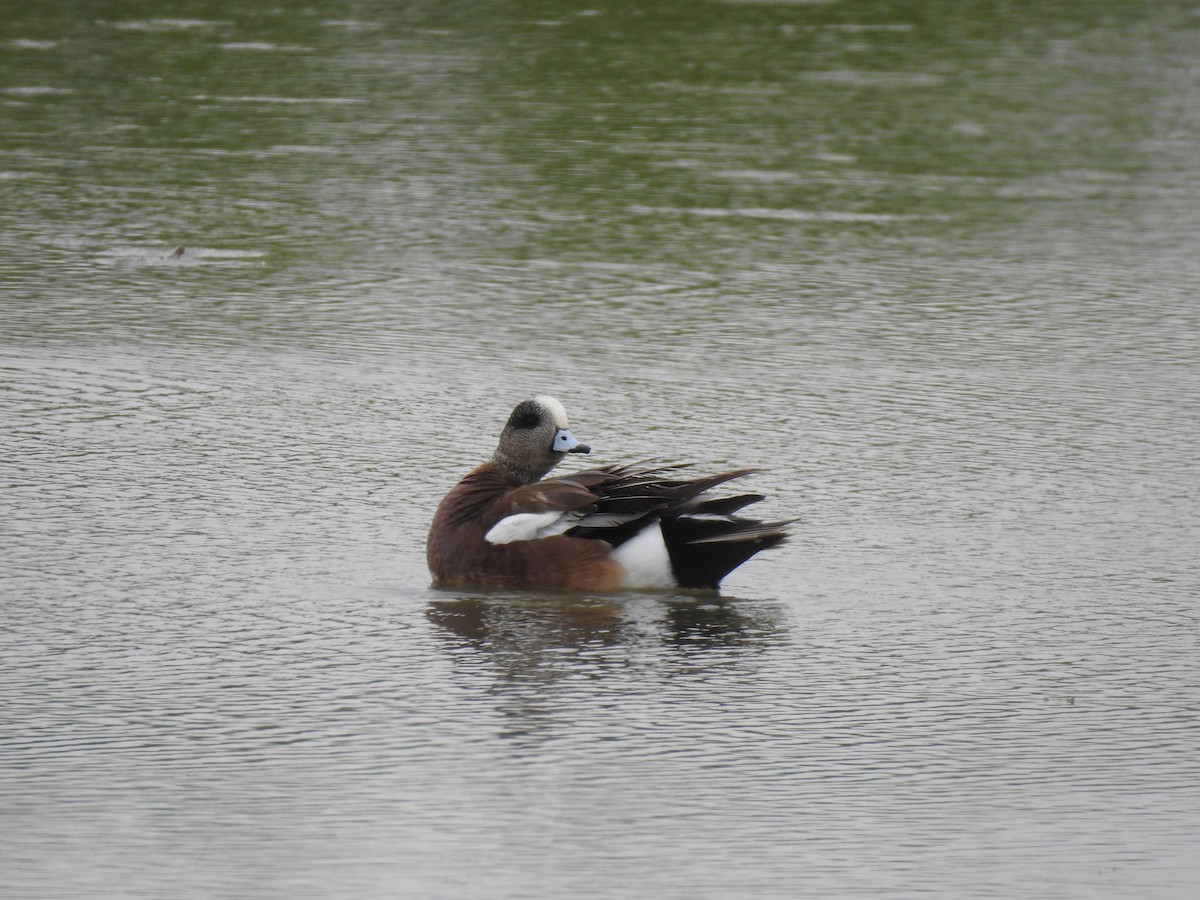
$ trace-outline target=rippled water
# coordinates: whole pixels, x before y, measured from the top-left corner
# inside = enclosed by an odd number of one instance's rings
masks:
[[[0,698],[0,897],[1192,897],[1200,877],[1200,570],[1196,558],[1200,402],[1195,75],[1200,19],[1187,5],[1096,3],[1048,12],[1036,4],[646,3],[623,7],[317,3],[300,8],[124,3],[11,12],[0,36]],[[442,492],[489,451],[513,401],[540,391],[560,396],[598,463],[652,457],[754,467],[766,515],[799,518],[793,541],[736,571],[721,598],[685,594],[571,598],[430,591],[423,531]]]

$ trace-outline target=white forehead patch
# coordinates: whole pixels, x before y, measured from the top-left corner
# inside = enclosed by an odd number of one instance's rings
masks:
[[[562,404],[554,397],[547,395],[540,395],[532,398],[552,415],[555,421],[555,427],[561,429],[565,429],[569,427],[566,411]]]

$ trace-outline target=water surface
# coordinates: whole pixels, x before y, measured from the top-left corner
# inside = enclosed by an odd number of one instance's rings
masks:
[[[665,2],[626,6],[317,3],[302,8],[126,3],[14,11],[0,33],[0,610],[0,896],[31,897],[1192,897],[1200,819],[1196,421],[1200,421],[1196,68],[1200,21],[1188,4],[1095,3],[1048,11],[1037,4]],[[765,515],[798,518],[793,541],[733,573],[723,594],[578,597],[431,591],[423,560],[424,528],[441,493],[489,452],[512,404],[541,391],[558,395],[599,463],[655,458],[758,468]]]

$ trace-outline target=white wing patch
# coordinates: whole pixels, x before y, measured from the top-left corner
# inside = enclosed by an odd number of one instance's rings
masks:
[[[612,555],[625,570],[624,586],[632,588],[647,588],[672,587],[677,585],[660,525],[655,521],[615,549]]]
[[[485,540],[490,543],[499,545],[522,541],[535,540],[561,534],[573,526],[580,516],[558,510],[539,513],[517,513],[499,520],[485,535]]]

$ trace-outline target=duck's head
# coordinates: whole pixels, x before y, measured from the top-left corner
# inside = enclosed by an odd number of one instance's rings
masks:
[[[498,446],[491,460],[492,464],[514,476],[523,483],[532,483],[543,477],[569,453],[590,453],[591,448],[577,440],[570,432],[565,407],[556,399],[546,394],[520,402],[513,410],[502,432]]]

